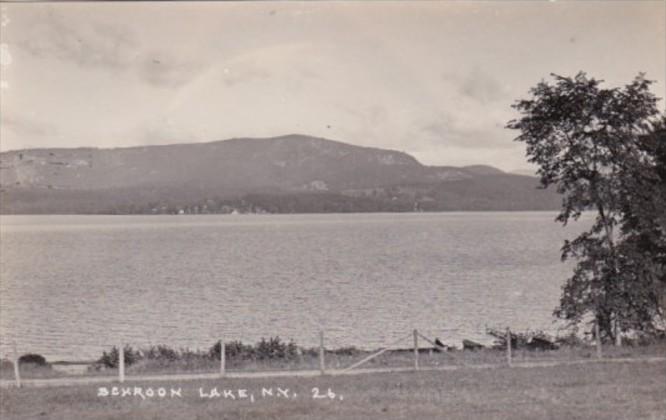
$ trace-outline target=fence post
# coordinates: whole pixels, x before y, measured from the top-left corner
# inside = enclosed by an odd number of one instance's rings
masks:
[[[507,346],[506,344],[507,352],[507,362],[509,367],[513,366],[512,365],[512,347],[511,338],[512,340],[510,329],[511,328],[507,327],[506,332],[506,340]]]
[[[323,375],[325,374],[325,358],[324,337],[324,330],[320,331],[320,336],[319,357],[319,362],[320,374]]]
[[[594,329],[595,327],[596,349],[596,354],[598,359],[602,359],[602,346],[600,333],[600,329],[598,319],[595,318],[595,322]]]
[[[122,343],[120,343],[118,352],[119,356],[118,368],[119,370],[119,382],[122,383],[125,381],[125,359],[124,348]]]
[[[13,344],[14,360],[14,371],[16,384],[17,388],[21,388],[21,381],[19,365],[19,355],[18,355],[16,343]]]
[[[417,370],[419,369],[419,363],[418,342],[418,332],[415,328],[413,331],[413,338],[414,350],[413,348],[414,354],[414,369]]]
[[[622,345],[621,338],[621,331],[619,319],[619,315],[616,314],[616,316],[614,321],[614,325],[615,342],[615,346],[619,347]]]
[[[226,365],[226,349],[224,339],[220,339],[220,376],[224,376],[225,375]]]

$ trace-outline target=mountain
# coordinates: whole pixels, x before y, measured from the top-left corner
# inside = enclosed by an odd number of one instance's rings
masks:
[[[0,153],[0,213],[134,213],[260,211],[275,212],[461,210],[541,210],[558,208],[561,200],[556,193],[536,189],[536,178],[508,174],[489,166],[479,165],[463,167],[425,166],[406,153],[390,150],[361,147],[330,140],[300,135],[288,135],[274,138],[248,138],[202,143],[106,149],[83,148],[71,149],[30,149]]]
[[[512,174],[530,176],[536,176],[536,170],[534,169],[520,169],[509,172]]]

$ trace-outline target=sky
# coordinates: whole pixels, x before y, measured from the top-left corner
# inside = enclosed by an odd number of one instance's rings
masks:
[[[505,170],[528,170],[523,145],[512,140],[518,133],[505,128],[507,121],[518,116],[511,106],[517,99],[528,97],[528,89],[553,73],[569,76],[583,70],[609,87],[627,84],[641,71],[657,83],[652,87],[657,96],[666,97],[666,1],[463,1],[320,2],[2,3],[0,98],[0,151],[44,147],[110,147],[214,141],[236,137],[264,137],[301,133],[360,145],[405,151],[427,165],[489,164]]]

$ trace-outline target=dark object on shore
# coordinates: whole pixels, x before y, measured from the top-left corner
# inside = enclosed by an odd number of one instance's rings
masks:
[[[530,350],[554,350],[558,348],[556,344],[546,338],[535,336],[525,346]]]
[[[415,351],[414,350],[413,348],[395,348],[397,349],[392,349],[388,352],[391,354],[411,354]],[[426,354],[430,353],[434,351],[434,347],[422,347],[418,348],[418,353],[421,354]]]
[[[343,356],[355,356],[362,353],[362,351],[353,346],[349,346],[347,347],[343,347],[336,349],[331,350],[327,350],[327,352],[338,355]]]
[[[47,366],[48,364],[45,358],[39,354],[35,354],[29,353],[23,355],[19,357],[18,362],[19,360],[19,365],[24,364],[31,364],[37,366]]]
[[[462,343],[463,345],[463,350],[471,350],[473,351],[482,349],[485,347],[481,344],[470,340],[463,339]]]
[[[486,333],[492,336],[495,340],[492,346],[493,349],[500,350],[505,350],[507,346],[507,332],[503,330],[487,328]],[[511,341],[511,348],[516,349],[520,347],[524,347],[527,341],[527,335],[524,333],[510,333]]]
[[[449,349],[449,347],[447,346],[438,339],[440,338],[435,338],[434,344],[436,345],[433,350],[436,352],[448,351]]]

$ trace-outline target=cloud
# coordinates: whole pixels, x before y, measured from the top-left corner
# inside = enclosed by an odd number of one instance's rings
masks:
[[[51,134],[56,130],[55,125],[48,123],[35,120],[30,118],[7,115],[7,113],[3,113],[0,117],[1,124],[3,129],[9,129],[20,135],[33,136],[42,136]]]
[[[161,116],[145,121],[141,121],[134,126],[128,128],[125,134],[129,137],[136,139],[136,145],[157,145],[203,141],[212,140],[210,139],[201,139],[190,129],[181,125],[174,124],[173,120],[165,116]]]
[[[59,60],[72,63],[85,70],[120,71],[129,71],[150,85],[160,87],[170,87],[179,86],[189,81],[201,68],[199,61],[189,58],[170,49],[152,47],[146,50],[140,41],[135,29],[127,24],[90,19],[75,19],[74,15],[57,11],[51,6],[40,8],[29,20],[30,24],[17,31],[10,33],[11,43],[37,60]]]
[[[509,134],[504,129],[505,124],[511,117],[511,95],[503,84],[477,67],[471,67],[467,73],[443,73],[439,87],[442,99],[431,111],[413,120],[414,133],[425,138],[424,143],[437,144],[442,146],[476,150],[487,149],[506,150],[512,148]]]
[[[461,81],[460,88],[460,93],[468,97],[485,104],[486,103],[495,102],[504,98],[507,92],[503,85],[494,78],[477,68],[471,72]]]
[[[3,111],[0,115],[0,149],[3,151],[31,147],[35,147],[49,140],[60,137],[58,129],[56,125],[51,123],[24,116],[13,115]]]
[[[39,8],[37,13],[30,20],[30,26],[12,34],[12,43],[36,58],[48,59],[54,58],[73,62],[82,67],[98,67],[116,69],[127,67],[132,62],[133,56],[137,43],[130,28],[122,25],[91,21],[75,21],[58,12],[52,7]]]
[[[471,128],[460,128],[450,116],[426,124],[420,127],[420,131],[421,135],[448,146],[453,146],[461,148],[480,149],[492,148],[497,149],[508,149],[512,147],[512,143],[497,133],[502,133],[496,128],[489,127]]]
[[[254,81],[269,79],[271,76],[269,71],[256,67],[247,67],[241,71],[233,71],[227,67],[223,71],[224,74],[223,79],[226,86],[231,87],[239,84],[248,83]]]
[[[176,87],[181,86],[191,81],[195,75],[203,69],[203,65],[195,61],[186,59],[179,57],[168,51],[160,51],[155,50],[141,55],[136,61],[136,71],[140,79],[153,86],[160,87]]]

